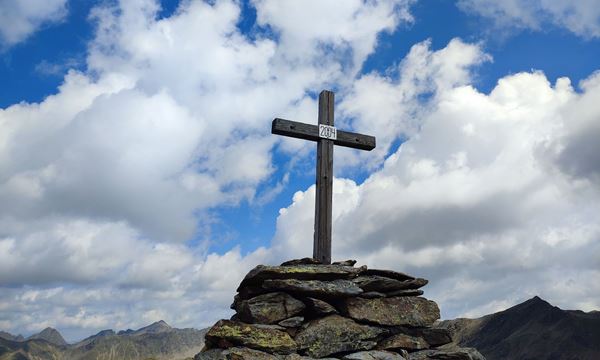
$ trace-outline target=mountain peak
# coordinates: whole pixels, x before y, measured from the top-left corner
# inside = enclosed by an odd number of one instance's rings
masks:
[[[544,309],[553,308],[555,307],[548,302],[536,295],[530,299],[522,303],[515,306],[514,308],[542,308]]]
[[[171,326],[167,324],[164,320],[160,320],[158,321],[153,323],[147,326],[146,328],[161,329],[171,329]]]
[[[47,327],[39,333],[30,336],[26,340],[33,340],[37,339],[44,340],[50,343],[61,346],[67,345],[67,343],[62,336],[59,331],[51,327]]]
[[[597,340],[600,336],[600,317],[578,311],[562,310],[537,296],[528,300],[503,311],[488,315],[478,319],[469,319],[451,320],[444,322],[443,327],[452,330],[454,339],[458,339],[457,343],[461,346],[476,347],[487,359],[519,359],[550,358],[558,360],[575,359],[587,360],[600,359],[600,344]]]
[[[549,303],[538,296],[536,294],[534,297],[528,300],[528,302],[547,303]]]
[[[158,321],[153,323],[145,327],[143,327],[133,332],[133,334],[137,335],[151,333],[159,333],[168,332],[173,330],[173,328],[167,324],[164,320],[160,320]]]

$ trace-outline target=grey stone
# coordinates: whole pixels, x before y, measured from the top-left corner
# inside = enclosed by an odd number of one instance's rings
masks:
[[[375,350],[370,351],[364,351],[351,354],[347,355],[342,358],[344,360],[405,360],[405,358],[399,354],[394,352]]]
[[[290,328],[300,327],[304,321],[304,317],[300,316],[295,316],[297,317],[292,317],[281,321],[277,324],[283,327]]]
[[[387,292],[400,289],[404,289],[403,281],[393,279],[375,275],[365,276],[364,275],[351,280],[355,283],[362,289],[366,292]]]
[[[355,296],[360,294],[364,291],[351,281],[347,280],[335,280],[331,281],[309,280],[285,279],[280,280],[265,280],[263,283],[263,288],[270,290],[280,290],[306,296],[321,298],[344,297]]]
[[[282,357],[280,358],[283,360],[317,360],[314,358],[306,356],[302,356],[298,354],[290,354]],[[320,358],[320,360],[337,360],[339,359],[333,358]]]
[[[404,283],[406,287],[404,288],[407,289],[417,289],[422,287],[428,284],[428,280],[421,278],[415,278],[417,279],[409,280],[405,281]]]
[[[283,263],[279,266],[286,266],[305,265],[313,264],[317,265],[322,264],[319,260],[313,258],[307,257],[303,258],[290,260]]]
[[[239,293],[241,289],[250,286],[258,286],[264,281],[268,279],[285,279],[308,280],[324,280],[351,279],[356,277],[366,270],[365,266],[357,268],[348,266],[332,265],[300,264],[302,265],[278,266],[271,266],[259,265],[250,271],[242,281],[237,290]]]
[[[357,261],[355,260],[343,260],[345,261],[341,261],[333,262],[332,265],[352,266],[354,266],[355,265]]]
[[[383,340],[378,344],[377,349],[384,349],[388,350],[393,349],[404,349],[408,351],[412,351],[428,349],[430,347],[428,343],[422,337],[409,335],[401,333],[400,334],[396,334]]]
[[[306,354],[310,356],[319,358],[333,354],[363,350],[370,350],[376,346],[376,338],[385,333],[387,330],[371,326],[359,324],[350,319],[337,315],[331,315],[324,318],[314,320],[305,325],[301,331],[296,335],[295,340],[298,345],[299,350],[305,350]]]
[[[279,360],[278,357],[271,354],[260,351],[242,347],[232,347],[227,349],[212,349],[205,352],[201,352],[194,357],[194,360]]]
[[[314,298],[309,297],[305,299],[305,303],[309,306],[307,310],[313,315],[318,316],[322,316],[339,313],[338,312],[335,307],[328,303],[322,300]]]
[[[364,273],[364,275],[372,275],[381,276],[393,279],[402,281],[407,280],[411,280],[415,279],[414,277],[404,273],[390,270],[372,269],[367,269]]]
[[[237,346],[249,347],[258,350],[279,354],[288,354],[294,352],[297,347],[295,341],[284,331],[279,330],[277,326],[261,326],[226,320],[220,320],[208,331],[205,337],[208,347],[211,348],[217,347],[226,348]]]
[[[234,309],[236,298],[239,300],[245,299],[249,299],[256,296],[261,295],[267,292],[266,290],[261,287],[252,285],[251,286],[247,286],[237,289],[239,293],[235,295],[234,300],[234,304],[231,305],[231,308]]]
[[[387,297],[400,296],[419,296],[423,295],[423,290],[417,289],[406,289],[402,290],[398,290],[389,292],[385,294]]]
[[[355,320],[368,322],[382,325],[395,326],[430,327],[440,316],[439,309],[436,303],[421,297],[396,297],[369,299],[365,299],[358,297],[345,299],[343,303],[343,309],[346,314]]]
[[[376,298],[381,298],[386,297],[386,294],[374,291],[370,291],[368,292],[362,292],[364,293],[360,294],[360,297],[369,299]]]
[[[301,313],[305,307],[304,303],[285,293],[281,292],[272,292],[254,297],[248,300],[242,300],[234,302],[235,308],[241,320],[248,323],[273,324]]]
[[[252,324],[254,327],[259,329],[274,330],[285,331],[286,329],[285,327],[275,324]]]
[[[223,353],[224,349],[209,349],[211,350],[203,351],[195,355],[193,359],[196,360],[227,360],[227,359]]]
[[[448,347],[448,348],[432,350],[426,350],[415,352],[409,354],[408,360],[477,360],[485,360],[485,357],[479,353],[476,349],[470,348]]]
[[[435,347],[451,343],[452,341],[452,337],[450,332],[448,329],[438,328],[425,328],[420,331],[421,335],[430,346]]]
[[[428,281],[424,279],[414,279],[401,281],[394,279],[376,275],[364,276],[364,275],[351,280],[355,283],[364,291],[367,292],[373,291],[386,293],[391,291],[411,289],[415,289],[426,285]]]
[[[402,326],[398,326],[391,329],[393,334],[400,334],[400,333],[408,335],[415,337],[420,337],[424,339],[431,348],[440,346],[451,343],[453,341],[450,330],[444,328],[430,327],[416,327],[418,328]],[[436,326],[437,321],[434,325]]]

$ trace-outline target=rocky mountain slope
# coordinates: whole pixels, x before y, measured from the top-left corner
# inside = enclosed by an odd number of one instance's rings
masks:
[[[514,360],[595,360],[600,359],[600,313],[564,310],[554,306],[536,296],[533,298],[506,310],[476,319],[459,319],[443,321],[438,325],[451,331],[454,341],[461,346],[475,347],[489,360],[509,359]]]
[[[27,340],[44,340],[54,345],[63,346],[67,345],[67,343],[62,336],[55,328],[47,327],[39,333],[33,335],[27,338]]]
[[[34,360],[41,359],[90,360],[94,359],[117,360],[160,359],[183,359],[190,358],[204,347],[204,335],[206,330],[172,328],[165,321],[160,321],[137,330],[122,331],[117,334],[112,330],[104,330],[77,343],[68,345],[57,330],[49,331],[45,330],[23,341],[15,341],[12,334],[0,338],[0,360]]]
[[[15,341],[23,341],[26,339],[21,335],[14,335],[4,331],[0,331],[0,338],[3,339]]]

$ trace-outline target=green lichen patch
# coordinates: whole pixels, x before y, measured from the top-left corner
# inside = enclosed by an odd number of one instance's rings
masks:
[[[338,315],[332,315],[327,317],[311,321],[295,338],[299,348],[312,357],[318,358],[338,353],[371,349],[377,345],[375,339],[386,332],[386,330],[371,326],[361,325],[351,320]]]
[[[279,354],[288,354],[295,351],[297,346],[294,340],[284,331],[279,330],[274,327],[262,326],[258,326],[230,320],[219,320],[209,331],[206,335],[206,339],[213,343],[218,343],[229,342],[235,345],[246,346],[253,349]]]

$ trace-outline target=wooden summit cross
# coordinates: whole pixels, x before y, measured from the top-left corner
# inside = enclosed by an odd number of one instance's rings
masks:
[[[332,203],[333,171],[333,144],[337,145],[369,151],[376,147],[376,139],[372,136],[338,130],[334,126],[334,92],[324,90],[319,95],[318,126],[277,118],[272,121],[272,134],[288,136],[317,142],[316,192],[313,257],[325,264],[331,264]]]

